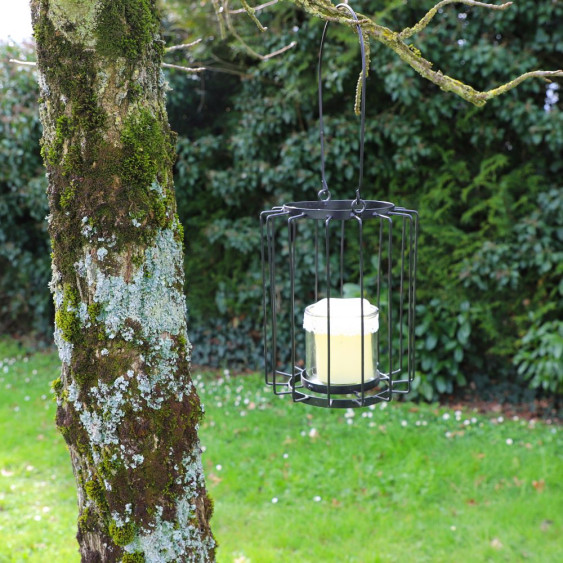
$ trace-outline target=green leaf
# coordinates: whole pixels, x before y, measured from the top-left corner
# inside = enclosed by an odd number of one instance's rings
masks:
[[[457,340],[464,346],[468,343],[469,337],[471,333],[471,328],[469,324],[470,323],[463,323],[459,328],[457,332]]]
[[[438,341],[438,337],[434,334],[431,333],[427,335],[425,343],[425,348],[429,351],[433,350],[436,346]]]

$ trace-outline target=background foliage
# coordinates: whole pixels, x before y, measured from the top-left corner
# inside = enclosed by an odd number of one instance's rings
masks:
[[[9,62],[9,58],[16,58],[22,54],[18,48],[0,45],[0,333],[35,331],[44,334],[50,331],[51,306],[47,286],[50,269],[50,254],[45,217],[48,213],[47,200],[45,192],[47,184],[40,154],[39,140],[41,133],[37,104],[38,89],[36,77],[27,69]]]
[[[531,80],[480,110],[422,80],[393,54],[374,43],[369,78],[365,197],[395,201],[420,211],[422,220],[419,247],[418,368],[417,393],[428,399],[472,382],[511,381],[557,393],[563,391],[563,190],[562,183],[563,119],[557,86]],[[179,211],[185,225],[187,290],[195,362],[211,365],[237,365],[255,369],[261,364],[260,327],[259,211],[289,200],[314,199],[320,187],[317,94],[315,68],[322,23],[306,17],[286,2],[259,13],[269,32],[260,35],[244,13],[231,16],[241,35],[256,50],[266,54],[297,40],[298,45],[281,56],[265,61],[254,60],[233,38],[222,38],[211,4],[169,0],[165,5],[167,43],[172,44],[202,36],[207,39],[187,52],[168,54],[167,61],[213,68],[198,76],[170,70],[169,112],[173,128],[179,132],[176,183]],[[31,72],[3,63],[2,74],[2,157],[0,224],[1,250],[0,300],[4,330],[43,330],[50,313],[46,284],[48,255],[43,218],[46,214],[38,152],[39,133],[34,100],[36,92]],[[502,13],[452,5],[438,14],[430,27],[412,39],[415,46],[440,69],[480,89],[488,89],[528,70],[559,68],[563,50],[563,2],[523,0]],[[325,54],[325,90],[328,178],[334,197],[352,197],[355,188],[358,122],[351,109],[359,67],[357,41],[352,31],[332,26]],[[414,24],[432,2],[361,1],[354,7],[396,30]]]

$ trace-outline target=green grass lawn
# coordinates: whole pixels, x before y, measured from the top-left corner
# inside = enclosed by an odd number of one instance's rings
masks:
[[[200,430],[209,489],[215,501],[214,531],[219,544],[219,562],[397,562],[563,561],[563,428],[525,421],[409,403],[381,404],[372,409],[331,411],[301,405],[273,396],[262,384],[260,376],[221,377],[205,374],[195,376],[208,414]],[[55,405],[49,392],[49,382],[59,374],[56,354],[26,355],[6,339],[0,345],[0,561],[79,562],[75,533],[77,511],[73,476],[63,440],[54,429]]]

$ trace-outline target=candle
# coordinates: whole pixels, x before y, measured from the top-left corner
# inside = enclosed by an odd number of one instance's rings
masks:
[[[362,380],[362,323],[361,298],[330,298],[330,385],[346,385],[361,384]],[[328,329],[327,325],[328,299],[323,299],[306,307],[303,326],[306,332],[306,368],[308,377],[328,384]],[[374,351],[375,335],[379,327],[377,307],[363,299],[364,383],[376,378],[377,370]]]

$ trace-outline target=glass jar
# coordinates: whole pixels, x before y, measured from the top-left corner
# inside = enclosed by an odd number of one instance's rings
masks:
[[[363,378],[364,384],[377,378],[377,361],[376,336],[379,326],[379,312],[377,307],[369,303],[367,299],[363,299],[363,319],[361,307],[362,300],[358,298],[330,298],[330,312],[328,298],[308,306],[305,310],[303,326],[306,332],[306,370],[308,380],[329,384],[329,358],[330,360],[330,385],[353,385],[362,383],[362,321],[363,323]],[[328,317],[330,313],[330,357],[328,347]]]

